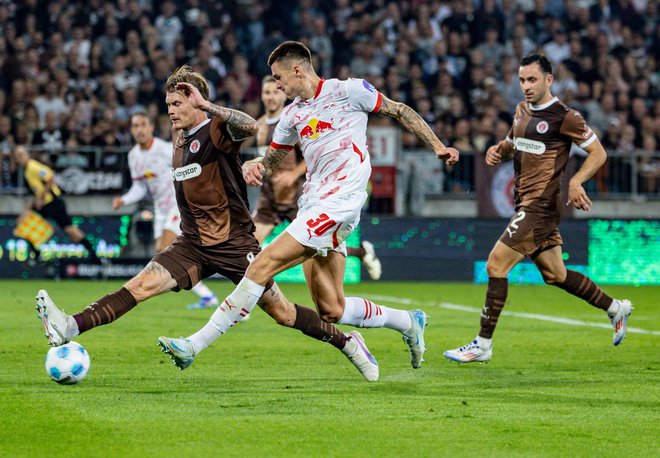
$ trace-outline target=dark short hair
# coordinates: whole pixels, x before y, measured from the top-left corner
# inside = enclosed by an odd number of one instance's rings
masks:
[[[552,74],[552,64],[546,56],[539,54],[532,53],[525,56],[521,59],[520,66],[526,66],[530,65],[534,63],[538,63],[543,73]]]
[[[272,66],[275,62],[287,59],[303,60],[305,62],[311,64],[311,52],[307,46],[300,42],[296,41],[285,41],[276,47],[270,55],[268,59],[268,65]]]

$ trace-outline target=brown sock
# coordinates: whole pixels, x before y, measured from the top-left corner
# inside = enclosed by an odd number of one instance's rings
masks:
[[[480,323],[481,328],[478,336],[490,339],[492,336],[503,308],[505,304],[508,292],[508,282],[507,278],[499,278],[489,277],[488,285],[485,304],[482,311]]]
[[[607,310],[614,300],[602,291],[591,279],[580,273],[572,270],[567,270],[567,274],[564,281],[554,285],[586,301],[590,304],[600,309]]]
[[[362,260],[366,254],[365,250],[362,246],[358,247],[348,247],[347,245],[347,256],[353,256],[358,258]]]
[[[341,350],[346,344],[348,337],[343,333],[333,324],[322,321],[317,312],[309,308],[294,304],[296,309],[296,319],[293,328],[300,330],[304,334],[318,340],[328,342],[335,347]]]
[[[95,327],[111,323],[132,309],[138,303],[133,296],[127,289],[123,287],[115,292],[105,296],[87,307],[81,312],[73,316],[77,324],[81,334],[86,331]]]

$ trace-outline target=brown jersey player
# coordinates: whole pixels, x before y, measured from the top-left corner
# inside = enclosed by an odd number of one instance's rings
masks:
[[[287,155],[276,172],[271,176],[264,179],[260,195],[253,216],[256,228],[255,235],[260,244],[271,234],[276,225],[284,221],[293,221],[298,213],[298,200],[302,194],[305,179],[306,165],[298,144]],[[260,155],[264,155],[267,148],[272,143],[273,133],[286,103],[286,95],[277,86],[277,82],[273,76],[267,75],[262,79],[261,97],[265,112],[263,116],[258,119],[259,126],[257,134],[253,137]],[[381,263],[376,254],[372,243],[364,239],[359,247],[347,247],[347,256],[358,256],[372,280],[377,280],[381,277],[382,271]]]
[[[256,132],[258,123],[247,114],[215,105],[208,101],[209,87],[203,76],[186,66],[176,70],[166,82],[166,101],[175,141],[172,165],[177,204],[181,215],[181,235],[163,251],[159,252],[137,276],[130,280],[120,289],[99,299],[79,313],[71,316],[59,310],[43,289],[37,296],[37,308],[51,346],[58,346],[95,327],[110,323],[129,311],[140,302],[165,292],[191,288],[203,278],[218,273],[239,284],[250,263],[261,249],[253,234],[254,227],[248,208],[246,186],[242,173],[239,152],[242,141]],[[308,336],[330,343],[342,351],[369,381],[378,380],[378,366],[358,332],[344,334],[333,325],[322,321],[316,311],[289,302],[271,280],[258,300],[259,305],[281,325],[298,329]],[[180,369],[188,367],[198,353],[208,346],[220,335],[217,330],[226,323],[218,324],[212,318],[208,324],[187,339],[159,338],[158,343]],[[220,308],[231,307],[225,303]],[[242,318],[238,317],[229,327]]]
[[[481,315],[481,328],[476,339],[462,347],[444,353],[446,358],[464,363],[490,361],[492,354],[492,336],[507,297],[508,284],[507,276],[511,269],[528,255],[535,263],[546,283],[560,288],[607,312],[614,329],[613,345],[619,345],[625,336],[628,318],[632,309],[630,301],[613,299],[603,292],[592,280],[580,273],[565,269],[562,256],[562,241],[558,228],[564,205],[561,199],[560,182],[568,161],[571,145],[576,144],[588,153],[587,159],[569,182],[567,205],[589,212],[591,203],[582,185],[605,163],[606,154],[596,135],[588,126],[580,113],[568,107],[550,93],[553,78],[551,64],[545,56],[532,54],[522,58],[519,70],[519,82],[525,98],[516,108],[513,124],[506,139],[488,149],[485,162],[493,167],[505,159],[513,158],[515,175],[515,213],[499,240],[492,249],[487,262],[487,271],[489,278],[486,300]]]

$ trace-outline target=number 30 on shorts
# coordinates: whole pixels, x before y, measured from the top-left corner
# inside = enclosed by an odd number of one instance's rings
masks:
[[[330,218],[327,214],[322,213],[315,219],[309,219],[306,224],[309,228],[313,229],[313,233],[317,236],[321,236],[336,225],[336,222]]]

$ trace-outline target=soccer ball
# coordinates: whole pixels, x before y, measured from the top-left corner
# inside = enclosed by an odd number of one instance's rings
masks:
[[[89,371],[90,365],[90,361],[89,354],[83,346],[76,342],[70,342],[62,346],[51,348],[46,355],[45,364],[46,371],[53,380],[61,384],[75,384],[83,380]]]

